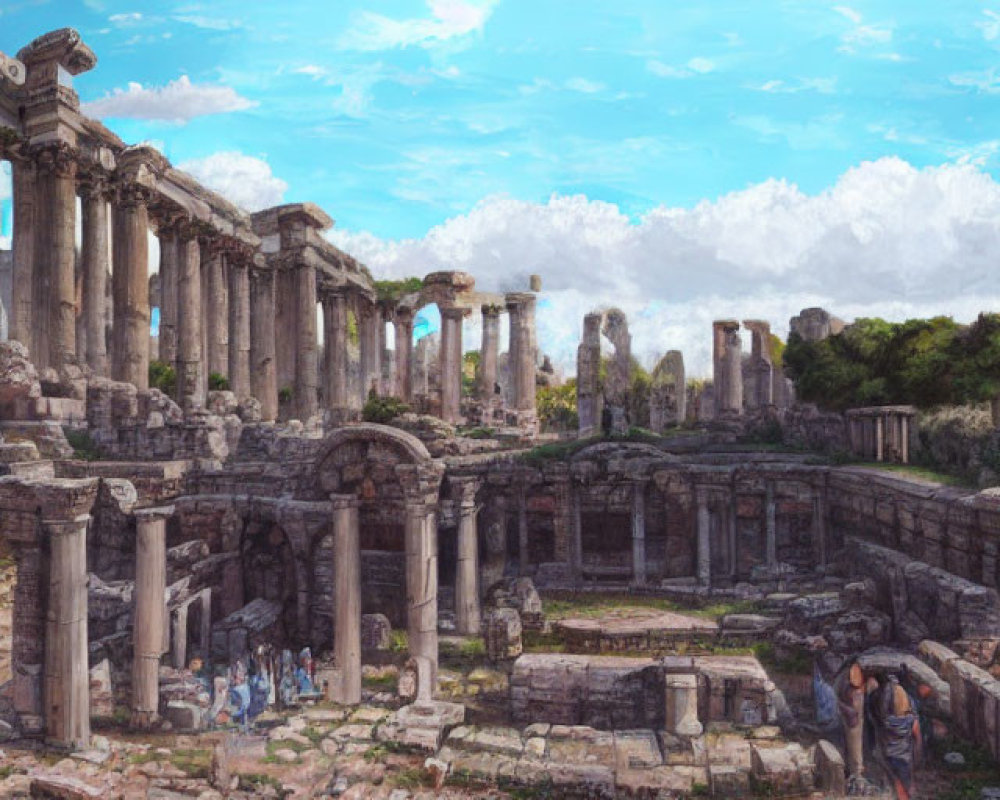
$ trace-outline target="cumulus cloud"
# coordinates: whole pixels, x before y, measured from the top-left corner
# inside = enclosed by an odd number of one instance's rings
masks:
[[[353,26],[340,39],[340,46],[348,50],[375,51],[414,46],[430,47],[458,38],[481,32],[500,0],[426,0],[430,16],[399,20],[371,12],[363,12],[357,16]]]
[[[444,268],[470,271],[481,289],[492,291],[523,290],[531,273],[542,274],[544,287],[538,319],[540,346],[572,374],[583,314],[600,304],[621,307],[629,315],[634,351],[647,365],[669,349],[683,349],[691,375],[710,373],[711,320],[724,317],[769,319],[775,332],[786,336],[789,318],[805,307],[820,305],[845,318],[875,314],[894,319],[947,313],[968,321],[981,310],[1000,307],[1000,290],[993,276],[1000,247],[1000,185],[970,162],[917,169],[901,159],[887,158],[855,166],[826,191],[810,196],[788,181],[773,179],[689,208],[656,207],[638,221],[628,218],[617,206],[579,196],[555,196],[542,205],[500,196],[489,197],[474,209],[431,230],[421,239],[388,241],[364,232],[331,231],[331,239],[382,275],[398,278]]]
[[[130,82],[127,89],[116,88],[113,92],[97,100],[83,104],[83,110],[86,115],[99,118],[130,118],[170,122],[182,124],[200,116],[244,110],[254,107],[256,103],[241,96],[229,86],[194,84],[187,75],[182,76],[162,87],[143,87],[140,83]]]
[[[215,153],[205,158],[191,160],[180,164],[179,168],[191,174],[206,186],[216,191],[245,210],[255,211],[281,203],[289,185],[283,180],[274,176],[268,163],[260,158],[233,151]]]

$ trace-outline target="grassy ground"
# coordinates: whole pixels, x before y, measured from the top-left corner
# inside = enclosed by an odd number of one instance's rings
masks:
[[[975,488],[971,483],[959,477],[924,467],[910,464],[905,465],[874,462],[854,462],[846,466],[859,467],[876,471],[889,472],[904,477],[908,477],[954,487],[971,489]]]
[[[717,602],[698,607],[690,607],[666,598],[638,595],[591,592],[542,592],[543,607],[548,620],[556,621],[572,617],[589,618],[601,617],[613,610],[635,608],[644,608],[684,614],[694,617],[719,621],[723,616],[734,613],[753,613],[759,609],[755,603],[745,601]]]

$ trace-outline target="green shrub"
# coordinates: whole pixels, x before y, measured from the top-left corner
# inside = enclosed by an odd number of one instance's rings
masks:
[[[78,460],[91,461],[99,460],[101,456],[100,452],[96,444],[91,437],[88,431],[68,428],[64,428],[64,433],[69,444],[74,449],[74,458]]]
[[[174,367],[162,361],[154,360],[149,363],[148,374],[149,386],[159,390],[169,396],[173,396],[176,388],[176,373]]]
[[[576,430],[579,425],[577,403],[576,379],[570,379],[560,386],[552,387],[543,386],[536,389],[536,405],[538,417],[543,431],[567,431]]]
[[[386,424],[400,415],[410,411],[410,407],[397,397],[380,397],[371,395],[365,404],[362,411],[362,417],[364,421],[373,423]]]
[[[278,393],[278,399],[281,404],[286,404],[291,402],[294,396],[294,389],[290,386],[285,386],[280,389]]]
[[[208,382],[208,388],[212,391],[227,391],[231,388],[227,377],[219,373],[214,372],[209,375]]]

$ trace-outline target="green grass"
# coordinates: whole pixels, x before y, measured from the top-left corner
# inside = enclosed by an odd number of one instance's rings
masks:
[[[165,761],[186,774],[188,778],[210,779],[212,774],[212,751],[205,749],[173,749],[169,756],[160,755],[153,751],[134,755],[130,759],[132,764],[139,764],[157,761]]]
[[[74,458],[78,460],[91,461],[100,460],[101,455],[97,446],[91,437],[88,431],[68,428],[64,428],[64,433],[69,444],[74,449]]]
[[[390,652],[398,654],[408,652],[408,640],[407,631],[400,629],[392,629],[390,632],[390,643],[389,648]]]
[[[398,676],[393,674],[385,674],[374,676],[362,676],[362,685],[366,688],[373,690],[387,690],[394,689],[398,682]]]
[[[394,784],[399,788],[411,790],[430,787],[429,776],[424,769],[416,767],[411,767],[394,774],[391,779]]]
[[[982,787],[1000,785],[1000,769],[986,748],[958,739],[950,738],[936,743],[932,751],[932,757],[940,761],[947,752],[960,752],[966,760],[962,767],[953,767],[943,764],[942,771],[952,776],[943,792],[937,795],[938,800],[979,800]]]
[[[974,484],[967,480],[957,476],[934,470],[930,468],[909,464],[905,465],[899,464],[876,462],[851,462],[848,466],[858,467],[897,474],[903,477],[909,477],[959,488],[975,488]]]
[[[480,440],[493,438],[496,434],[495,430],[490,427],[476,427],[468,429],[460,429],[457,431],[457,435],[467,438]]]
[[[754,613],[760,608],[757,604],[747,601],[716,602],[699,607],[688,607],[667,598],[614,593],[580,592],[542,592],[543,606],[547,618],[554,621],[571,617],[595,618],[605,616],[609,610],[627,608],[645,608],[684,614],[699,618],[717,620],[732,613]]]
[[[246,792],[251,792],[255,793],[265,786],[269,786],[276,790],[279,797],[283,797],[290,793],[283,789],[282,783],[277,779],[269,775],[258,773],[243,773],[239,775],[239,790]]]

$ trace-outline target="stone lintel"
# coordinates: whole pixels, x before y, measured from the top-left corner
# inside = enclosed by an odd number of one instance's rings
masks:
[[[725,319],[721,320],[717,320],[713,321],[713,328],[720,329],[728,331],[739,330],[740,326],[740,322],[735,319]]]
[[[424,277],[423,282],[425,287],[429,287],[446,288],[462,292],[474,290],[475,282],[474,277],[468,273],[460,271],[439,271],[428,274]]]

